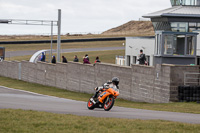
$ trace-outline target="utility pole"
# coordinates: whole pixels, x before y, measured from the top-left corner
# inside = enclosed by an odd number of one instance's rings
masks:
[[[57,23],[58,27],[58,31],[57,44],[57,61],[60,62],[60,47],[61,41],[60,37],[61,31],[61,9],[58,9],[58,23],[57,21],[58,25]]]
[[[52,52],[53,42],[53,21],[51,21],[51,49],[50,54],[49,63],[51,63],[52,56]]]

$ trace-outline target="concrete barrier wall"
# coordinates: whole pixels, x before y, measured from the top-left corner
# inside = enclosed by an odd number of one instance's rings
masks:
[[[86,93],[94,93],[94,88],[101,85],[116,76],[120,78],[120,96],[118,97],[125,99],[133,101],[143,102],[158,103],[167,103],[171,101],[176,101],[178,94],[178,85],[183,85],[184,72],[199,72],[199,66],[186,66],[164,65],[157,65],[154,67],[143,66],[137,65],[133,65],[130,67],[124,67],[116,65],[106,64],[101,63],[94,66],[92,65],[87,65],[79,63],[70,62],[66,64],[61,63],[53,64],[39,62],[36,64],[25,61],[19,62],[9,62],[5,61],[0,63],[0,76],[3,76],[12,78],[17,79],[21,76],[21,80],[33,83],[36,83],[44,85],[52,86],[68,90]]]
[[[177,97],[178,95],[178,86],[183,85],[184,85],[184,74],[185,72],[198,73],[200,72],[199,70],[199,66],[178,66],[172,65],[171,68],[171,76],[170,81],[171,79],[170,90],[170,101],[178,101]],[[196,78],[200,78],[198,77],[193,77]],[[194,75],[192,76],[196,76],[198,75]],[[199,82],[198,80],[197,82]],[[195,85],[194,83],[193,85]]]
[[[19,67],[21,63],[16,61],[2,61],[4,62],[0,62],[0,76],[9,77],[14,79],[18,79],[20,78],[19,71]]]

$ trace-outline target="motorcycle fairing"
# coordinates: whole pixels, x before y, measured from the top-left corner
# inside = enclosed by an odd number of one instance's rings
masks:
[[[115,95],[114,92],[115,91],[111,88],[109,88],[109,90],[108,88],[106,92],[102,92],[100,96],[98,97],[99,101],[99,102],[103,103],[104,99],[108,96],[111,95]]]

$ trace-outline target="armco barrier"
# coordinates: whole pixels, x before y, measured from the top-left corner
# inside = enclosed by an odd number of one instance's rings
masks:
[[[102,41],[121,41],[125,40],[125,37],[120,37],[116,38],[112,37],[114,38],[98,38],[82,39],[73,39],[61,40],[62,43],[66,43],[79,42],[87,42]],[[46,43],[51,43],[51,40],[35,40],[31,41],[4,41],[0,42],[0,44],[31,44]],[[53,40],[53,43],[57,43],[57,40]]]
[[[184,83],[184,72],[199,72],[199,66],[187,66],[165,65],[157,65],[154,67],[135,65],[128,67],[102,63],[94,65],[87,65],[80,63],[70,62],[66,64],[61,63],[53,64],[39,62],[37,63],[31,63],[26,61],[18,62],[14,62],[4,61],[0,63],[0,76],[3,76],[21,80],[33,83],[36,83],[44,85],[52,86],[68,90],[86,93],[94,93],[94,87],[102,85],[105,82],[115,76],[120,77],[120,85],[119,83],[120,91],[120,98],[126,99],[128,100],[141,102],[160,103],[167,103],[171,101],[178,101],[178,86],[183,85]]]

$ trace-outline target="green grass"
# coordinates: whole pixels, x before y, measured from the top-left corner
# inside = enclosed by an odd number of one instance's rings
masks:
[[[74,54],[75,56],[76,54],[79,58],[79,61],[82,62],[83,58],[84,55],[85,57],[86,52],[89,56],[91,64],[92,63],[94,63],[96,58],[96,56],[100,56],[99,57],[101,61],[101,62],[115,64],[115,59],[116,55],[125,55],[125,50],[109,50],[107,51],[95,51],[83,52],[67,53],[61,54],[64,55],[69,61],[73,61]]]
[[[110,63],[115,64],[115,56],[118,55],[125,55],[125,50],[114,50],[110,51],[111,50],[107,51],[97,51],[81,52],[65,53],[60,54],[63,55],[67,58],[68,61],[73,61],[74,55],[77,55],[79,59],[79,62],[83,62],[83,58],[82,58],[87,52],[88,56],[89,54],[90,62],[93,64],[96,58],[96,56],[99,56],[101,61],[105,63]],[[20,61],[24,60],[28,60],[27,61],[32,57],[30,56],[18,56],[16,57],[6,58],[6,60],[11,60],[9,61],[16,60]],[[48,59],[48,54],[47,57]]]
[[[60,97],[70,99],[84,101],[88,101],[89,98],[92,94],[79,93],[65,90],[53,87],[45,86],[37,84],[30,83],[22,81],[12,79],[3,77],[0,77],[0,85],[12,88],[30,91],[42,94]],[[130,101],[120,99],[116,99],[115,106],[127,107],[132,108],[145,109],[150,110],[165,111],[178,112],[189,113],[193,113],[200,114],[200,104],[194,103],[173,103],[161,104],[143,103],[132,102]]]
[[[139,133],[137,132],[144,133],[187,133],[187,132],[194,133],[198,133],[200,130],[200,124],[188,124],[158,120],[135,120],[129,119],[107,118],[100,118],[81,116],[70,115],[60,114],[56,114],[44,112],[18,110],[0,109],[0,132],[3,133],[79,133],[77,132],[84,133]]]
[[[65,49],[78,48],[88,48],[105,47],[121,47],[122,45],[125,41],[98,41],[94,42],[82,42],[66,43],[61,43],[61,49]],[[46,43],[45,43],[43,44],[0,44],[0,47],[5,47],[5,50],[8,51],[20,51],[31,50],[35,50],[50,49],[51,48],[51,44],[49,43],[50,44]],[[53,49],[57,49],[57,44],[53,43]]]
[[[20,56],[10,57],[5,58],[6,61],[23,61],[21,60],[29,61],[32,56],[33,55],[28,55],[24,56]]]

